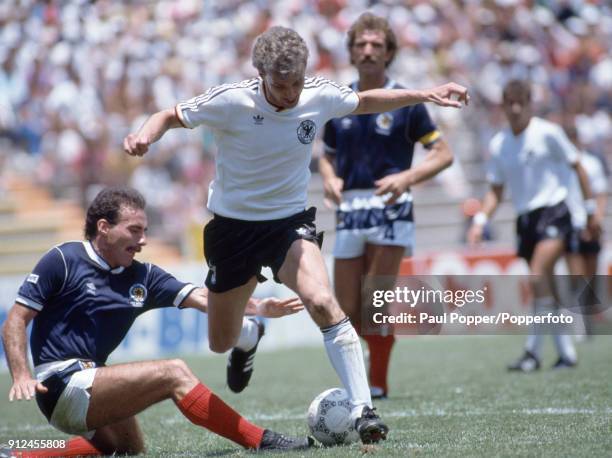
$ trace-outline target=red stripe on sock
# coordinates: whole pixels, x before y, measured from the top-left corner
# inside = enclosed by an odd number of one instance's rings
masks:
[[[203,384],[199,383],[177,404],[182,413],[193,423],[208,429],[241,445],[246,448],[255,449],[259,447],[264,433],[263,429],[251,423],[230,407]]]
[[[387,381],[388,370],[391,353],[396,338],[392,335],[385,336],[375,335],[368,335],[363,337],[368,344],[370,356],[369,355],[370,363],[369,373],[370,381],[370,385],[382,388],[386,394],[388,390]]]
[[[103,454],[88,441],[81,437],[75,437],[75,438],[68,440],[65,448],[57,449],[44,449],[25,451],[15,455],[22,458],[63,457],[92,456],[100,456]]]

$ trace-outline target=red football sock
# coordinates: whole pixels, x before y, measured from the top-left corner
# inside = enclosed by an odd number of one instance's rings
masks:
[[[17,457],[24,458],[60,457],[94,456],[100,456],[103,454],[88,441],[81,437],[76,437],[67,441],[65,448],[51,449],[42,449],[25,451],[16,454]]]
[[[225,403],[203,384],[199,383],[177,404],[182,413],[193,423],[208,429],[241,445],[246,448],[255,449],[260,446],[264,431],[263,429],[251,423]]]
[[[383,336],[377,335],[366,335],[364,338],[368,344],[369,350],[370,367],[369,369],[370,385],[382,388],[386,394],[388,390],[387,378],[389,363],[392,349],[396,338],[392,335]]]

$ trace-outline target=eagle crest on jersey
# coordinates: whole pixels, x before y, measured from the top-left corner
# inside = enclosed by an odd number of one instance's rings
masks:
[[[316,127],[315,123],[311,120],[306,120],[301,122],[297,130],[297,134],[299,141],[303,144],[308,144],[312,142],[315,136],[316,132]]]

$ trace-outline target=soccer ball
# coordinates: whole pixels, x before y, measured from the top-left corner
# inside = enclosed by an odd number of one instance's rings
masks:
[[[355,429],[354,424],[350,417],[351,407],[348,394],[344,389],[338,388],[331,388],[318,395],[312,402],[308,410],[308,423],[310,430],[314,437],[324,445],[328,446],[342,444],[349,444],[357,441],[359,437]]]

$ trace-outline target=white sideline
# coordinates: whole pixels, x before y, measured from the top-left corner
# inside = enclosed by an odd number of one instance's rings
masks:
[[[562,408],[549,407],[547,408],[500,410],[493,411],[481,410],[455,411],[447,411],[443,409],[425,410],[421,411],[417,410],[397,411],[383,411],[382,415],[386,418],[436,417],[457,416],[461,417],[472,416],[507,414],[530,415],[575,415],[579,414],[588,415],[612,415],[612,407],[601,409],[571,408],[566,407]],[[298,421],[307,419],[305,411],[301,413],[291,412],[284,412],[275,414],[247,413],[243,415],[250,420],[257,421]],[[20,432],[54,431],[55,429],[47,424],[24,424],[18,428],[6,426],[0,426],[0,434]],[[166,425],[173,425],[187,422],[183,416],[177,414],[163,419],[159,423]]]

